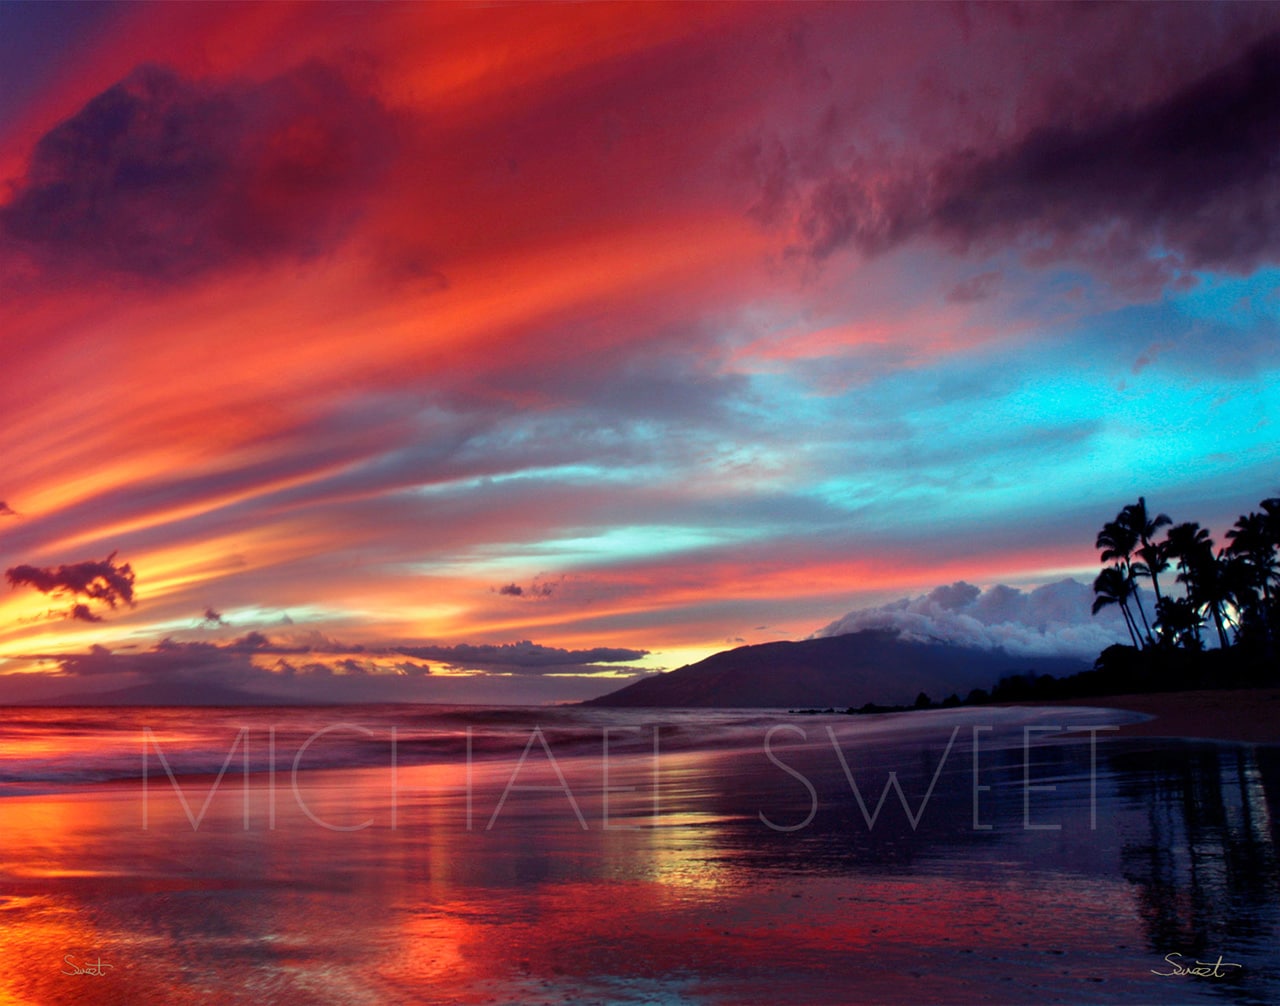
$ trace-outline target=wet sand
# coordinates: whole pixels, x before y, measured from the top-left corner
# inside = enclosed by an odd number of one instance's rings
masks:
[[[5,841],[0,849],[0,1003],[143,1005],[190,1001],[251,1004],[596,1003],[614,1006],[734,1006],[741,1004],[1111,1003],[1280,1001],[1280,866],[1276,857],[1280,755],[1274,748],[1087,737],[1079,732],[1133,718],[1094,710],[977,708],[859,717],[748,720],[736,739],[664,727],[661,754],[652,742],[657,727],[637,717],[602,745],[570,745],[567,721],[536,744],[516,713],[491,740],[491,757],[471,764],[452,756],[419,764],[386,761],[290,774],[300,735],[280,730],[276,774],[228,772],[218,788],[209,774],[71,785],[4,799]],[[1164,959],[1171,953],[1225,960],[1238,969],[1222,983],[1176,976]],[[165,744],[175,764],[195,742],[174,713]],[[201,758],[221,765],[230,741],[224,736]]]
[[[1141,713],[1153,719],[1124,725],[1115,735],[1121,737],[1155,737],[1218,740],[1251,743],[1280,744],[1280,688],[1215,690],[1108,696],[1024,704],[1035,706],[1109,708]]]

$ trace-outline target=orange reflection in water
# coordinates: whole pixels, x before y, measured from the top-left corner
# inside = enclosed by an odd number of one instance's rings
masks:
[[[815,859],[839,835],[770,833],[754,817],[754,793],[736,803],[726,796],[760,767],[756,758],[674,749],[654,761],[649,730],[618,733],[606,766],[603,746],[572,746],[553,733],[550,757],[527,727],[490,734],[483,758],[420,764],[391,764],[389,743],[380,764],[292,773],[293,749],[281,750],[276,773],[256,771],[246,781],[236,760],[215,791],[211,775],[182,775],[180,746],[200,738],[158,719],[156,729],[179,769],[173,782],[157,770],[145,800],[136,781],[94,786],[83,792],[11,797],[0,803],[6,844],[0,863],[0,1003],[167,1003],[197,997],[225,1003],[547,1002],[798,1003],[962,1001],[1120,1001],[1133,998],[1147,954],[1134,891],[1119,869],[1085,876],[1052,866],[1064,837],[1039,831],[1014,842],[984,834],[981,853],[929,857],[924,837],[913,861],[867,852],[834,870]],[[64,974],[67,955],[80,964],[99,959],[112,966],[105,975]]]

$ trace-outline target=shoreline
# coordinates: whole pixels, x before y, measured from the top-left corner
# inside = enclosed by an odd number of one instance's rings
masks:
[[[1224,741],[1255,744],[1280,744],[1280,687],[1244,689],[1225,689],[1133,694],[1022,702],[1015,705],[1043,707],[1096,707],[1117,709],[1145,714],[1153,719],[1122,726],[1112,737],[1153,737]]]

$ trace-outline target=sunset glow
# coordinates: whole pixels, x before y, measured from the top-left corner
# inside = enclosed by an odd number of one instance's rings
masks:
[[[848,612],[957,581],[1030,586],[1095,572],[1095,528],[1141,492],[1159,509],[1220,530],[1279,485],[1280,225],[1272,192],[1280,102],[1280,10],[1272,5],[1135,7],[733,4],[132,4],[0,8],[0,422],[0,560],[46,568],[115,556],[136,574],[136,603],[69,620],[65,600],[22,589],[0,591],[0,698],[27,699],[173,679],[287,697],[533,703],[593,697],[635,674],[677,666],[733,645],[807,636]]]

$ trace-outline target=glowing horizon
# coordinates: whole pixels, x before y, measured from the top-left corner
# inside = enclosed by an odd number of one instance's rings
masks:
[[[674,667],[732,645],[806,636],[847,613],[954,582],[1035,586],[1096,570],[1095,530],[1140,493],[1157,509],[1221,532],[1279,486],[1273,414],[1280,399],[1280,221],[1272,220],[1280,15],[1269,6],[1106,8],[794,5],[131,5],[5,7],[0,17],[0,289],[4,370],[0,560],[44,567],[117,555],[135,570],[137,602],[92,623],[58,617],[59,603],[30,590],[0,591],[0,673],[32,675],[69,660],[51,692],[149,680],[164,640],[189,664],[192,686],[284,680],[322,696],[335,679],[412,677],[415,698],[551,701],[599,694],[633,671]],[[436,692],[452,654],[474,663],[470,692]]]

